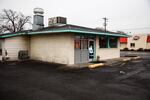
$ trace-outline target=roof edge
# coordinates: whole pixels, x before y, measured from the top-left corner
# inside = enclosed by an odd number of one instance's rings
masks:
[[[35,31],[22,32],[18,33],[18,32],[13,34],[9,33],[10,34],[6,34],[0,35],[0,38],[7,38],[16,36],[27,35],[31,35],[42,34],[57,33],[66,33],[64,32],[69,33],[69,32],[76,33],[88,34],[99,35],[113,36],[122,37],[130,37],[130,35],[124,34],[116,34],[118,33],[114,34],[116,33],[103,32],[99,32],[85,31],[70,29],[65,29],[63,30],[53,30],[41,31],[37,31],[33,32]]]
[[[98,32],[92,32],[86,31],[74,30],[71,29],[67,30],[55,30],[45,31],[31,32],[27,33],[30,35],[41,34],[56,33],[65,33],[63,32],[69,33],[67,32],[78,33],[88,34],[92,34],[95,35],[93,34],[98,35],[103,35],[112,36],[125,37],[129,37],[129,35],[125,34],[116,34],[118,33],[114,34],[112,33]]]

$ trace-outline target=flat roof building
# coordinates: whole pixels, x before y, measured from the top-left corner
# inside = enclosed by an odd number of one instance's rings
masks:
[[[119,40],[120,37],[127,37],[127,35],[125,34],[121,34],[107,31],[107,32],[90,28],[67,24],[63,24],[65,25],[57,26],[53,26],[33,31],[34,30],[21,31],[23,32],[9,33],[0,35],[0,40],[2,44],[1,49],[2,47],[2,57],[4,58],[8,58],[8,60],[19,60],[20,58],[19,56],[21,51],[26,51],[30,59],[44,61],[48,62],[52,62],[66,64],[73,64],[84,63],[95,60],[96,60],[98,56],[101,59],[107,59],[116,58],[120,57]]]
[[[101,59],[107,59],[116,58],[120,57],[119,40],[119,37],[128,37],[128,35],[124,34],[107,31],[104,31],[96,29],[90,28],[74,25],[67,24],[67,19],[63,17],[57,17],[49,18],[49,22],[48,24],[49,26],[44,28],[44,18],[43,13],[44,15],[44,10],[41,8],[35,8],[34,11],[33,27],[32,30],[28,30],[20,32],[1,34],[0,36],[1,48],[1,52],[2,54],[1,59],[8,60],[16,60],[28,58],[35,60],[38,60],[48,62],[52,62],[66,64],[71,64],[86,63],[97,59],[97,57]]]
[[[128,48],[130,50],[147,49],[150,49],[150,34],[135,34],[130,37],[126,38],[120,38],[120,49]]]

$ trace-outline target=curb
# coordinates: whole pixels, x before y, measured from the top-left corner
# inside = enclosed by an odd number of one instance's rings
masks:
[[[93,69],[99,67],[101,67],[105,65],[104,63],[98,63],[96,64],[92,64],[88,65],[88,68]]]
[[[139,56],[131,58],[133,60],[137,60],[142,58]]]

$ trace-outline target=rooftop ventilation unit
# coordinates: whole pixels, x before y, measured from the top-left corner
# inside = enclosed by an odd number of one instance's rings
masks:
[[[34,14],[33,25],[33,30],[36,30],[44,28],[44,18],[43,13],[44,15],[44,10],[41,8],[34,8],[34,12],[33,10]]]
[[[60,26],[68,24],[67,23],[67,19],[64,17],[51,17],[53,18],[49,18],[48,20],[48,24],[49,28],[51,26]]]

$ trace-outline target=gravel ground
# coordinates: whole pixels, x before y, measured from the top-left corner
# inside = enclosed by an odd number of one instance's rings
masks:
[[[136,55],[142,55],[142,59],[129,61],[130,62],[119,63],[113,66],[105,66],[101,68],[92,69],[92,70],[86,68],[78,70],[64,70],[58,68],[65,65],[51,64],[33,61],[17,62],[0,62],[0,100],[150,100],[150,53],[144,53],[136,52]],[[122,57],[123,56],[130,52],[121,52]]]

